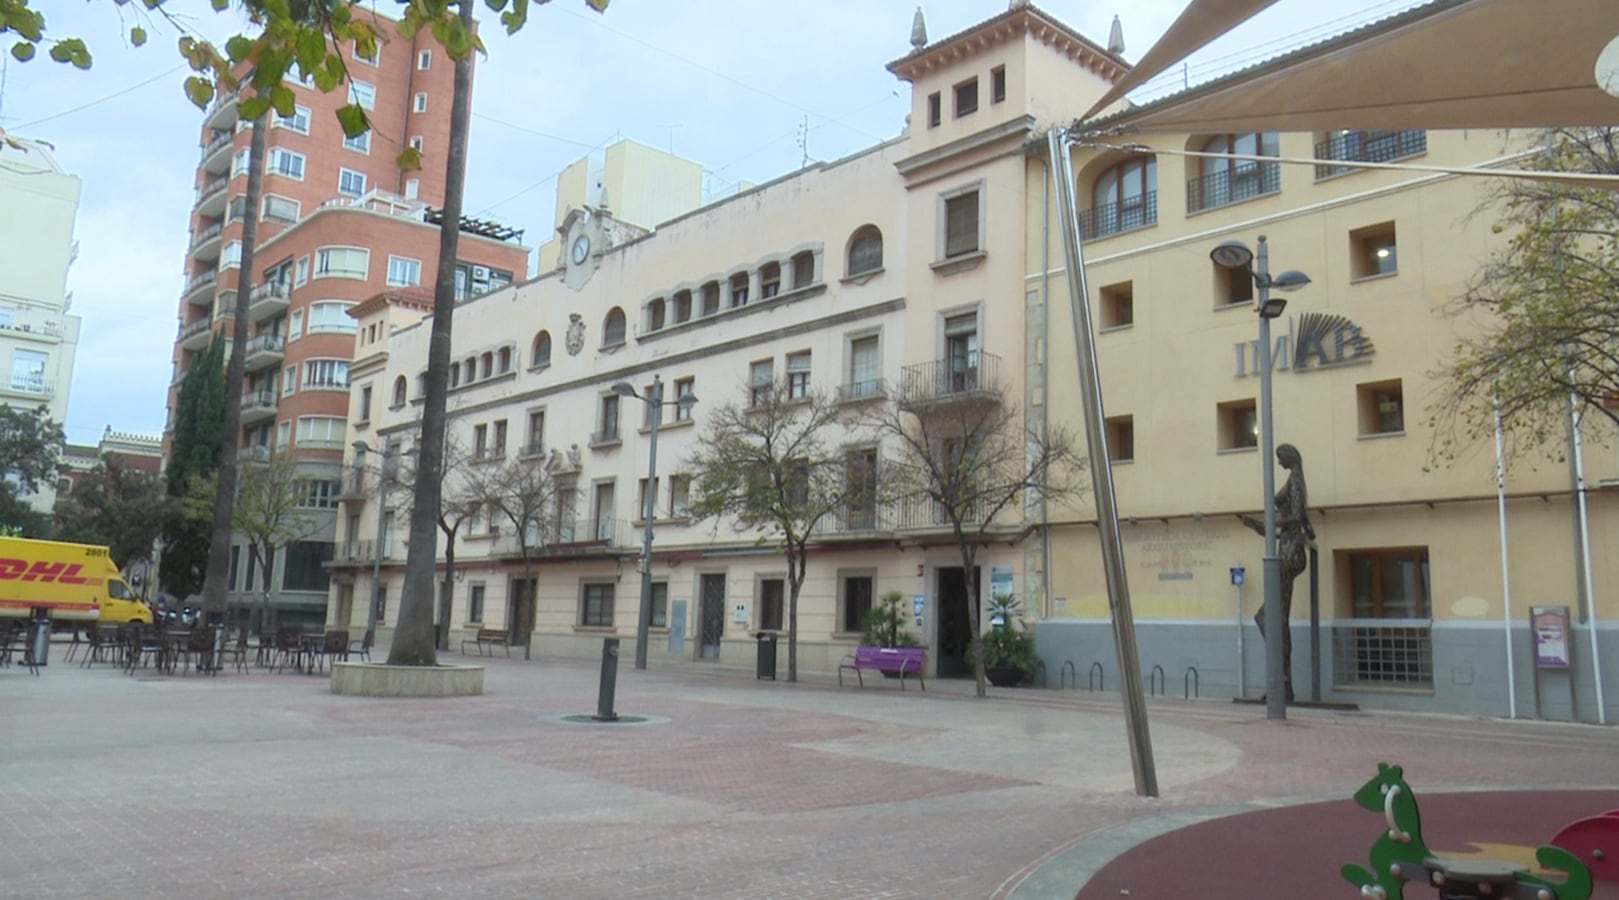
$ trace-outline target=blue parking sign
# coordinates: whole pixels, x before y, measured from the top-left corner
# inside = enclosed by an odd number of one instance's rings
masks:
[[[1234,586],[1242,586],[1245,581],[1245,568],[1241,566],[1235,566],[1230,568],[1230,583]]]

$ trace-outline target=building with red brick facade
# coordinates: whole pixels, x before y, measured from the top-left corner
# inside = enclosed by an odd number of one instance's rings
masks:
[[[240,119],[236,96],[222,96],[207,112],[203,135],[169,401],[171,433],[180,380],[191,363],[222,328],[228,336],[237,312],[244,216],[259,215],[254,265],[245,312],[251,322],[241,409],[241,453],[249,462],[291,452],[307,475],[306,533],[265,566],[239,540],[233,548],[229,586],[231,607],[263,610],[280,621],[319,620],[323,612],[347,419],[360,397],[350,398],[348,368],[354,354],[356,325],[348,309],[387,290],[434,284],[454,65],[429,34],[404,38],[391,20],[378,16],[391,36],[370,61],[344,51],[351,82],[346,96],[292,83],[298,102],[292,117],[270,116],[260,209],[245,209],[251,123]],[[457,272],[457,295],[466,298],[525,278],[529,249],[520,243],[520,232],[464,223]],[[334,113],[351,99],[366,107],[373,129],[359,138],[346,138]],[[421,152],[421,169],[402,169],[397,158],[408,145]]]

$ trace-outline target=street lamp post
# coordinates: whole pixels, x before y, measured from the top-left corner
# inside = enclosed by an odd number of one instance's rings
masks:
[[[651,561],[656,503],[656,466],[657,440],[663,406],[668,405],[688,410],[698,399],[689,391],[670,404],[664,404],[662,377],[656,375],[646,396],[639,395],[628,381],[614,383],[612,390],[621,396],[639,399],[648,405],[650,425],[648,472],[645,493],[641,570],[641,583],[634,668],[641,670],[647,669],[649,633],[652,615],[652,576]]]
[[[1273,279],[1269,273],[1268,247],[1265,235],[1258,238],[1258,256],[1242,242],[1234,240],[1223,242],[1210,252],[1211,259],[1219,266],[1249,271],[1257,288],[1256,309],[1259,320],[1258,364],[1261,383],[1260,411],[1264,533],[1263,588],[1266,658],[1266,707],[1268,720],[1286,720],[1286,642],[1284,630],[1290,627],[1283,614],[1281,595],[1281,562],[1278,555],[1275,498],[1275,471],[1272,405],[1272,353],[1269,322],[1284,312],[1286,300],[1269,296],[1272,288],[1288,292],[1310,284],[1309,277],[1295,270],[1287,271]]]

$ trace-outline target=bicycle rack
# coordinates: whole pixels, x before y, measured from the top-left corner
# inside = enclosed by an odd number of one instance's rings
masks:
[[[1036,670],[1039,674],[1040,681],[1042,688],[1049,688],[1049,684],[1048,673],[1043,659],[1036,660]]]
[[[1186,671],[1183,677],[1183,686],[1184,694],[1186,699],[1198,699],[1198,694],[1200,677],[1196,666],[1189,666]]]
[[[1161,665],[1155,665],[1149,674],[1149,691],[1152,696],[1157,696],[1161,693],[1167,693],[1165,682],[1165,674]]]
[[[1070,676],[1072,676],[1073,686],[1077,690],[1077,671],[1073,660],[1067,660],[1064,664],[1061,670],[1060,677],[1060,689],[1067,689]]]
[[[1105,690],[1105,672],[1100,662],[1093,662],[1088,673],[1088,686],[1090,691]],[[1076,677],[1076,687],[1077,685],[1077,675]]]

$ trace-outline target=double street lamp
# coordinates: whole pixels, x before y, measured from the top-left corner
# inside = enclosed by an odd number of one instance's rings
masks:
[[[1236,240],[1224,241],[1211,251],[1210,257],[1215,264],[1225,268],[1244,270],[1250,274],[1257,289],[1255,308],[1259,319],[1258,365],[1261,378],[1260,414],[1264,501],[1263,509],[1264,529],[1263,582],[1267,686],[1266,701],[1267,719],[1286,719],[1286,684],[1285,629],[1290,627],[1283,614],[1281,595],[1281,567],[1277,544],[1274,443],[1272,411],[1272,351],[1269,323],[1282,314],[1286,305],[1286,299],[1271,297],[1271,290],[1292,291],[1308,285],[1311,278],[1298,270],[1288,270],[1273,278],[1269,272],[1267,239],[1262,235],[1258,239],[1257,256],[1246,244]]]
[[[661,376],[655,376],[646,395],[639,394],[629,382],[621,381],[612,385],[612,392],[624,397],[639,399],[649,407],[649,449],[648,476],[644,493],[644,527],[641,566],[641,584],[635,656],[635,669],[642,670],[647,668],[649,633],[652,616],[652,578],[651,560],[656,504],[656,460],[658,431],[663,409],[666,405],[688,412],[698,400],[689,390],[672,402],[664,403]]]

